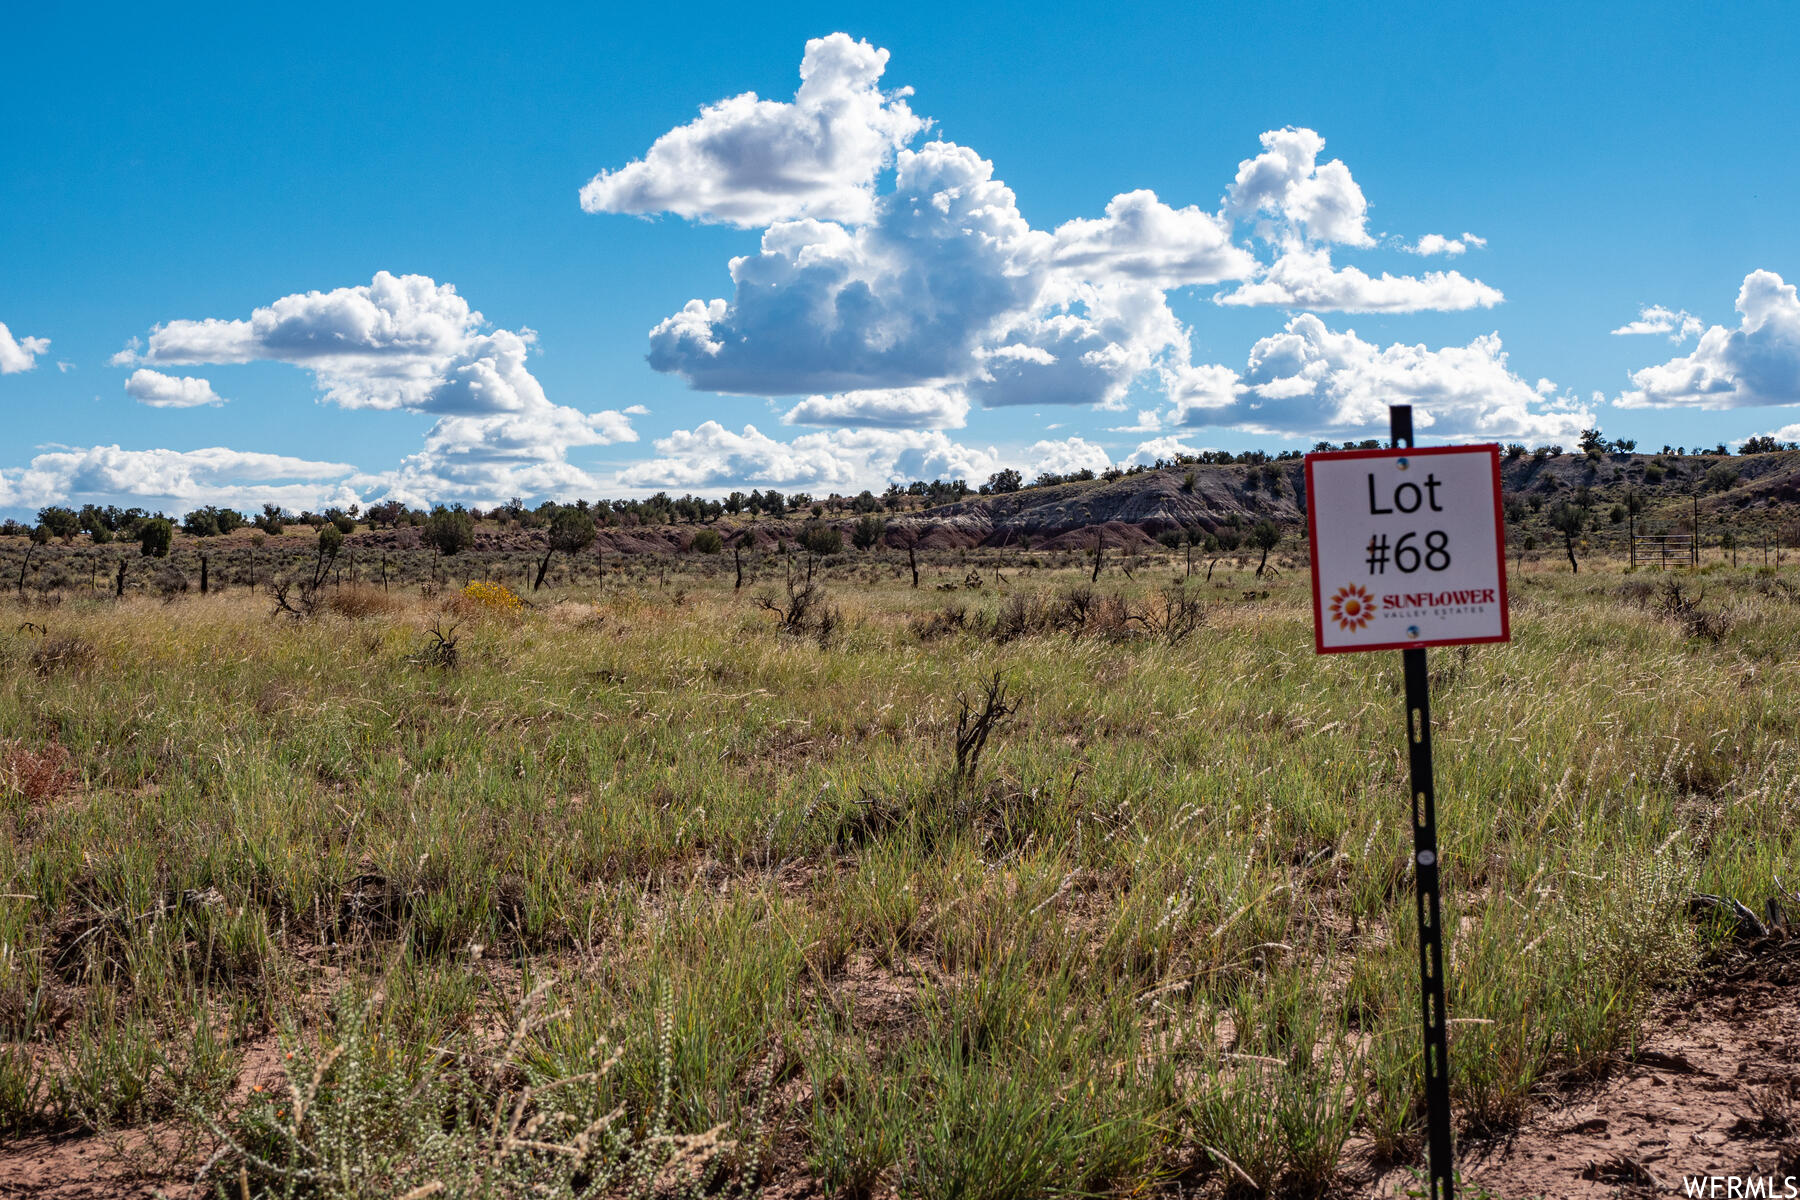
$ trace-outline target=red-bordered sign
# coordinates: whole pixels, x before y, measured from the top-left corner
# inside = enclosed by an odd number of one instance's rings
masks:
[[[1327,452],[1307,455],[1305,465],[1316,650],[1322,654],[1510,641],[1498,445],[1485,445]]]

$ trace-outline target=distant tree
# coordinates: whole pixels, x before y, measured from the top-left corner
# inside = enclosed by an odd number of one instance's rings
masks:
[[[73,541],[74,537],[81,532],[82,527],[79,514],[73,509],[60,506],[47,506],[38,511],[38,520],[40,525],[48,530],[49,534],[63,540],[66,544]]]
[[[871,513],[863,516],[857,521],[852,531],[852,544],[860,551],[867,551],[880,543],[885,532],[887,522],[881,517]]]
[[[573,506],[558,507],[549,517],[549,529],[546,547],[533,583],[533,592],[541,588],[553,557],[558,552],[572,557],[594,543],[597,535],[596,523],[587,511]]]
[[[336,527],[341,534],[347,535],[353,532],[356,524],[354,518],[340,508],[333,507],[327,509],[323,515],[325,521]]]
[[[173,522],[166,518],[158,517],[144,521],[139,530],[140,551],[142,556],[162,558],[168,556],[174,530]]]
[[[1705,477],[1705,487],[1711,491],[1724,491],[1736,486],[1740,479],[1740,472],[1734,467],[1725,463],[1718,463],[1708,470]]]
[[[320,526],[313,582],[314,587],[319,586],[331,569],[342,547],[345,535],[335,523],[327,522]]]
[[[691,543],[691,549],[696,552],[707,555],[716,555],[722,551],[724,544],[724,539],[717,530],[708,528],[697,531]]]
[[[1586,510],[1579,505],[1567,502],[1560,502],[1552,508],[1549,515],[1550,525],[1564,536],[1566,552],[1574,574],[1579,570],[1575,550],[1575,542],[1585,528],[1588,515]]]
[[[423,532],[423,540],[446,557],[454,555],[474,544],[474,522],[471,514],[459,506],[449,509],[439,504],[432,512],[426,522]]]
[[[799,539],[800,546],[811,554],[821,558],[842,552],[842,537],[839,530],[820,521],[814,520],[803,527]]]
[[[254,520],[255,527],[269,535],[280,535],[283,531],[285,522],[289,519],[287,515],[279,506],[272,504],[264,504],[262,511]]]
[[[1264,574],[1268,553],[1281,542],[1283,536],[1280,527],[1270,520],[1259,520],[1252,529],[1250,535],[1251,544],[1261,550],[1262,554],[1256,573],[1259,578]]]
[[[1003,494],[1019,491],[1023,484],[1023,477],[1017,469],[1006,468],[989,476],[986,489],[993,494]]]

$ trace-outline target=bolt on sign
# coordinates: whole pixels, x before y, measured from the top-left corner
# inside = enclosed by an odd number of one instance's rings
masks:
[[[1498,445],[1318,452],[1305,458],[1316,650],[1321,653],[1420,648],[1435,645],[1509,641]]]

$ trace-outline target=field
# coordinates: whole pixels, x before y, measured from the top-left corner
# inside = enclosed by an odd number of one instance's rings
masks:
[[[311,614],[279,612],[265,585],[109,595],[97,565],[58,567],[73,584],[0,601],[0,1142],[81,1158],[94,1196],[132,1193],[371,1197],[748,1193],[965,1198],[1065,1194],[1348,1195],[1418,1185],[1418,988],[1398,655],[1314,656],[1304,568],[1257,580],[1254,559],[1227,558],[1209,580],[1161,550],[1109,561],[1096,583],[1080,556],[947,551],[924,559],[920,589],[892,550],[821,560],[760,558],[760,576],[736,590],[729,555],[702,572],[649,561],[524,595],[443,582],[327,588]],[[1455,1105],[1465,1148],[1507,1138],[1582,1086],[1617,1075],[1666,1012],[1748,954],[1729,917],[1689,910],[1698,892],[1763,906],[1800,876],[1800,571],[1723,563],[1667,576],[1590,558],[1574,576],[1549,552],[1513,576],[1513,644],[1432,653]],[[1774,1101],[1759,1147],[1788,1137]]]

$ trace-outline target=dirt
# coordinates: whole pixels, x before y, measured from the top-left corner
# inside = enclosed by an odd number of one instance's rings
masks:
[[[1464,1141],[1458,1148],[1459,1194],[1493,1200],[1581,1200],[1598,1197],[1683,1195],[1697,1176],[1775,1177],[1773,1195],[1782,1195],[1787,1175],[1800,1187],[1800,942],[1790,942],[1768,953],[1724,966],[1702,983],[1665,1001],[1636,1052],[1605,1079],[1551,1096],[1517,1132],[1504,1138]],[[1421,1185],[1410,1171],[1390,1171],[1353,1195],[1400,1196]],[[1717,1195],[1734,1194],[1721,1179]]]
[[[1459,1195],[1480,1200],[1573,1200],[1684,1195],[1694,1177],[1773,1177],[1774,1195],[1782,1195],[1786,1176],[1800,1186],[1800,939],[1719,966],[1702,982],[1665,999],[1638,1048],[1606,1078],[1550,1094],[1520,1129],[1502,1138],[1464,1139],[1458,1146]],[[192,1186],[192,1170],[202,1157],[169,1126],[161,1125],[112,1135],[50,1134],[16,1138],[0,1148],[0,1200],[150,1200],[160,1194],[177,1200],[204,1195]],[[839,981],[862,1022],[901,1027],[910,1019],[911,990],[893,973],[861,955],[853,957]],[[1351,1161],[1337,1196],[1397,1198],[1421,1188],[1419,1176],[1410,1169],[1381,1169]],[[252,1086],[279,1084],[280,1066],[274,1038],[251,1045],[233,1099],[241,1102]],[[794,1162],[778,1162],[767,1194],[785,1197],[816,1194],[797,1155]],[[782,1095],[778,1107],[787,1110],[796,1097]],[[1716,1194],[1730,1195],[1722,1178]]]

